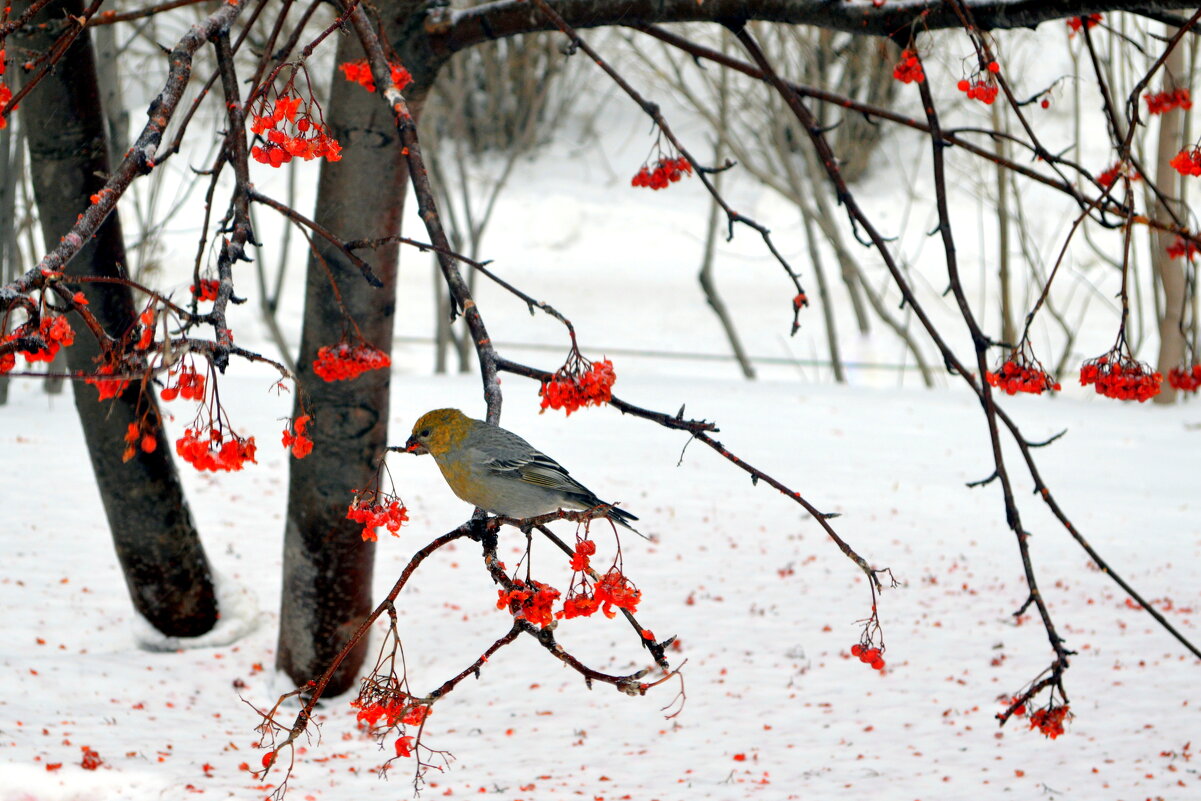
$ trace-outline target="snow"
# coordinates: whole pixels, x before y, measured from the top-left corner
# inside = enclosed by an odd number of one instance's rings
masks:
[[[679,636],[686,699],[680,707],[672,681],[637,699],[583,681],[526,638],[494,655],[481,674],[435,705],[426,742],[455,756],[447,772],[433,775],[425,793],[512,798],[808,798],[850,791],[884,799],[998,798],[1049,791],[1082,798],[1194,798],[1198,769],[1181,755],[1198,733],[1198,662],[1124,599],[1030,495],[1019,496],[1047,600],[1076,657],[1067,679],[1075,719],[1054,743],[1014,722],[997,730],[998,696],[1016,691],[1051,660],[1038,622],[1009,618],[1026,593],[996,488],[964,488],[989,472],[979,405],[962,392],[847,388],[778,382],[618,378],[622,395],[655,408],[679,408],[719,422],[723,444],[797,488],[822,510],[840,512],[835,528],[875,564],[892,568],[903,585],[881,597],[888,667],[882,676],[847,656],[870,601],[862,576],[788,499],[746,480],[706,447],[693,442],[677,465],[686,437],[605,409],[538,416],[533,385],[508,386],[506,422],[569,466],[585,484],[638,513],[659,541],[623,540],[626,571],[645,593],[638,618],[660,638]],[[77,799],[215,796],[255,797],[258,784],[237,766],[256,763],[254,713],[287,687],[273,673],[284,493],[282,449],[261,448],[262,465],[217,479],[187,472],[188,492],[225,600],[245,590],[207,640],[179,650],[148,642],[127,600],[70,404],[19,382],[0,422],[8,487],[17,469],[51,479],[9,509],[1,541],[8,561],[0,587],[6,634],[0,657],[10,684],[0,700],[0,799]],[[1191,565],[1201,556],[1194,411],[1023,398],[1009,404],[1031,437],[1045,437],[1067,423],[1070,433],[1038,456],[1055,494],[1104,556],[1186,632],[1194,631],[1199,597]],[[467,665],[509,627],[473,545],[460,542],[426,563],[398,603],[410,678],[417,692],[427,691]],[[403,759],[384,782],[373,774],[387,756],[357,731],[345,697],[322,707],[320,736],[298,757],[289,792],[296,798],[390,798],[411,793]],[[379,545],[376,594],[382,597],[411,553],[467,515],[428,460],[394,454],[389,464],[414,521]],[[563,645],[601,670],[630,671],[647,664],[635,634],[617,621],[582,619],[561,624]],[[479,388],[472,377],[407,377],[390,425],[403,433],[419,409],[450,403],[479,412]],[[257,378],[234,376],[222,388],[241,425],[271,431],[282,407]],[[551,547],[535,543],[535,575],[562,588],[569,570]],[[93,773],[78,767],[83,744],[98,750],[105,764]],[[515,564],[524,540],[508,531],[501,554]],[[601,553],[613,553],[610,535],[598,533]]]
[[[649,146],[644,121],[612,104],[605,142],[551,145],[504,194],[482,253],[502,276],[573,318],[586,356],[614,356],[620,397],[645,407],[718,421],[722,444],[838,516],[832,525],[874,565],[891,567],[901,585],[879,599],[889,667],[880,674],[848,656],[871,602],[864,578],[797,505],[682,435],[606,408],[539,415],[535,384],[507,375],[503,423],[549,453],[602,498],[621,502],[657,540],[623,539],[624,569],[644,593],[638,617],[658,638],[679,637],[685,697],[674,680],[634,699],[582,679],[523,637],[434,707],[424,742],[454,755],[446,771],[431,773],[424,794],[511,799],[802,799],[857,794],[883,801],[1050,796],[1087,799],[1197,798],[1201,781],[1190,741],[1201,743],[1201,663],[1123,597],[1043,507],[1011,446],[1006,452],[1044,594],[1074,656],[1066,680],[1074,715],[1064,736],[1051,742],[1016,720],[998,730],[994,714],[1053,659],[1038,621],[1011,617],[1027,595],[1014,538],[1005,525],[999,486],[965,487],[993,471],[980,404],[956,383],[926,392],[910,371],[853,369],[846,387],[804,362],[827,353],[818,310],[806,311],[801,335],[789,340],[791,285],[750,230],[719,246],[718,279],[752,354],[777,358],[757,383],[739,381],[732,362],[653,355],[650,350],[721,356],[728,348],[696,285],[707,201],[694,183],[641,194],[626,186]],[[290,688],[274,671],[287,460],[275,442],[291,404],[263,371],[237,363],[222,380],[222,400],[239,430],[260,438],[259,464],[233,475],[182,474],[218,583],[223,617],[214,632],[190,642],[162,638],[131,610],[70,400],[16,380],[0,418],[2,664],[8,683],[0,698],[0,801],[261,797],[271,792],[238,766],[259,764],[255,713]],[[1066,378],[1060,397],[1002,399],[1031,440],[1069,432],[1035,457],[1059,503],[1105,558],[1193,641],[1198,641],[1201,453],[1196,404],[1164,408],[1106,402]],[[472,543],[457,542],[424,564],[397,604],[413,691],[427,692],[468,665],[511,625]],[[924,207],[905,204],[929,194],[926,142],[900,134],[883,144],[880,172],[855,191],[912,266],[918,293],[962,354],[965,330],[941,295],[945,279]],[[428,255],[403,254],[390,437],[398,443],[421,412],[449,404],[483,415],[477,378],[429,375],[433,306]],[[385,781],[374,774],[390,754],[359,733],[345,696],[320,707],[320,730],[296,757],[290,799],[396,798],[411,795],[411,761],[398,760]],[[430,460],[397,454],[388,463],[412,522],[379,543],[374,594],[382,598],[414,551],[468,517]],[[568,347],[558,324],[482,281],[476,297],[502,354],[553,368]],[[979,164],[952,151],[957,239],[972,301],[993,285]],[[561,623],[562,644],[596,669],[625,673],[648,665],[637,635],[621,622],[588,618]],[[804,270],[806,249],[794,208],[732,174],[730,202],[772,227],[778,246]],[[152,251],[162,285],[187,286],[197,232],[184,214]],[[856,361],[905,362],[901,346],[881,327],[861,339],[835,286],[845,356]],[[1111,302],[1075,305],[1079,358],[1104,352],[1117,326]],[[1081,251],[1056,292],[1109,298],[1118,285]],[[1063,231],[1075,210],[1027,186],[1037,236]],[[279,316],[294,346],[298,332],[303,244],[294,236],[291,278]],[[272,354],[248,273],[238,342]],[[552,546],[535,540],[535,577],[564,589],[570,570]],[[502,539],[502,557],[516,565],[525,541],[511,530]],[[261,241],[279,242],[278,221],[259,209]],[[255,173],[262,191],[282,198],[282,175]],[[1050,355],[1063,344],[1041,321],[1035,339]],[[79,766],[83,745],[98,750],[104,765],[92,772]],[[601,559],[614,554],[612,537],[595,528]],[[879,265],[867,254],[864,266],[878,285]],[[411,203],[405,232],[420,237]]]

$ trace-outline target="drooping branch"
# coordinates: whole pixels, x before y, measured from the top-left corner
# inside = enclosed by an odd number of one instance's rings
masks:
[[[1062,682],[1062,675],[1069,665],[1069,653],[1056,629],[1049,610],[1039,588],[1029,549],[1029,534],[1023,526],[1002,448],[997,420],[997,409],[990,385],[982,381],[978,395],[985,414],[994,465],[994,474],[1001,486],[1007,522],[1016,538],[1029,592],[1028,600],[1037,608],[1050,644],[1056,656],[1054,663],[1050,666],[1050,680],[1066,703],[1067,695]],[[928,82],[920,81],[918,86],[931,132],[933,169],[939,225],[938,230],[942,241],[949,282],[963,320],[970,332],[975,352],[978,375],[984,375],[988,371],[987,353],[992,342],[984,333],[969,303],[959,274],[957,254],[948,205],[944,150],[938,141],[941,125]]]
[[[581,50],[608,75],[613,82],[652,119],[655,125],[670,142],[675,151],[687,160],[710,195],[726,215],[727,223],[727,239],[733,239],[735,224],[746,225],[759,234],[768,250],[781,266],[794,285],[798,297],[797,310],[809,303],[797,273],[776,247],[768,228],[734,209],[730,206],[707,174],[714,170],[704,168],[674,133],[665,120],[658,105],[645,98],[592,48],[578,34],[550,5],[546,0],[531,0],[544,16],[569,39],[572,48]],[[794,335],[799,326],[794,325],[793,331]]]
[[[282,695],[268,711],[259,711],[264,742],[270,749],[263,759],[262,779],[275,765],[284,765],[278,755],[307,733],[318,704],[343,661],[370,632],[373,625],[386,614],[395,619],[395,602],[416,571],[429,557],[448,544],[466,538],[481,543],[484,564],[494,583],[510,594],[519,588],[519,584],[509,577],[497,553],[498,542],[497,531],[506,524],[527,530],[557,519],[569,519],[581,523],[603,515],[603,508],[580,512],[556,512],[521,521],[498,517],[472,520],[434,539],[411,557],[389,592],[359,624],[346,643],[321,675],[300,689]],[[539,626],[515,615],[511,629],[498,639],[470,664],[427,695],[418,697],[419,701],[428,705],[445,696],[467,677],[477,675],[492,655],[522,634],[530,635],[553,656],[581,675],[589,686],[595,681],[610,684],[622,692],[639,695],[672,676],[662,652],[671,641],[647,644],[655,658],[655,665],[664,670],[664,676],[657,681],[643,681],[653,668],[647,667],[626,675],[609,674],[591,667],[566,650],[554,637],[554,626]],[[300,696],[302,704],[290,725],[280,722],[279,717],[285,701]],[[292,766],[289,761],[281,788],[285,786]],[[375,677],[367,677],[364,684],[371,684]]]
[[[683,415],[683,408],[675,416],[638,407],[614,396],[608,403],[623,413],[649,420],[667,428],[686,431],[740,469],[749,474],[754,484],[762,481],[803,507],[819,524],[842,552],[868,577],[874,592],[882,588],[878,575],[882,571],[874,568],[841,537],[829,522],[836,514],[822,512],[795,490],[747,462],[727,449],[711,435],[718,431],[716,424],[702,420],[686,420]],[[498,357],[498,369],[545,382],[553,379],[554,374]]]
[[[315,221],[307,217],[288,205],[270,198],[252,187],[248,191],[249,199],[273,209],[291,221],[311,231],[337,249],[353,264],[359,269],[367,283],[377,287],[383,287],[382,283],[371,268],[370,264],[353,253],[355,243],[344,243],[330,231]],[[375,241],[374,246],[395,240],[390,237]]]
[[[884,262],[905,303],[909,305],[939,351],[948,369],[962,378],[984,404],[983,387],[976,374],[959,360],[931,319],[914,292],[904,272],[896,261],[886,240],[860,206],[841,175],[837,160],[814,116],[797,93],[775,73],[753,41],[746,40],[751,46],[749,50],[763,73],[770,80],[809,135],[840,201],[844,205],[853,225],[864,231]],[[1005,411],[994,404],[995,415],[1007,428],[1022,451],[1040,495],[1081,546],[1093,556],[1095,552],[1054,501],[1052,494],[1036,470],[1029,441]],[[1158,614],[1154,614],[1155,619],[1192,652],[1196,654],[1198,649]],[[1152,611],[1149,605],[1125,582],[1115,577],[1115,581],[1145,608]],[[1025,691],[1026,698],[1045,685],[1037,682]],[[1022,704],[1014,703],[1002,717],[1002,722]],[[939,148],[940,142],[934,137],[934,146]]]
[[[286,699],[304,692],[305,700],[292,725],[284,728],[286,735],[282,741],[272,743],[272,753],[277,754],[282,750],[289,747],[306,732],[313,713],[324,692],[336,674],[341,664],[370,631],[372,626],[393,604],[419,566],[430,556],[444,546],[459,539],[472,536],[474,532],[472,524],[467,523],[434,539],[411,557],[390,591],[371,613],[362,620],[343,647],[320,676],[301,689],[287,694],[278,701],[270,713],[264,716],[264,724],[271,724],[265,734],[275,732],[274,714]],[[269,769],[276,759],[264,760],[265,767]]]
[[[25,293],[43,271],[59,271],[84,245],[96,232],[136,177],[147,174],[156,166],[155,157],[163,135],[191,78],[192,61],[196,51],[223,29],[227,29],[242,9],[241,4],[225,3],[214,13],[193,25],[168,54],[169,72],[163,88],[150,103],[147,122],[127,154],[114,169],[103,190],[97,194],[97,200],[84,211],[77,222],[56,247],[44,256],[36,267],[17,279],[11,286],[16,292]]]
[[[219,280],[218,292],[209,319],[214,327],[217,344],[221,349],[213,363],[223,371],[228,363],[228,357],[222,350],[232,345],[232,333],[226,319],[226,310],[233,293],[232,265],[238,261],[250,261],[244,252],[247,243],[252,241],[251,221],[249,212],[250,186],[247,146],[245,136],[245,122],[229,38],[228,28],[221,28],[215,38],[215,46],[229,123],[225,151],[234,168],[235,188],[231,201],[232,235],[223,240],[217,263]]]
[[[1091,197],[1076,184],[1057,176],[1049,176],[1023,163],[998,155],[994,150],[975,143],[967,135],[974,133],[994,139],[1003,138],[1029,152],[1032,158],[1039,158],[1039,147],[1019,138],[1006,136],[995,130],[966,128],[944,129],[940,131],[939,143],[957,148],[993,163],[1009,172],[1046,186],[1070,198],[1082,209],[1103,209],[1119,217],[1120,221],[1115,224],[1099,213],[1091,218],[1108,228],[1123,225],[1131,212],[1119,200],[1104,192]],[[886,108],[872,105],[847,96],[780,78],[799,97],[813,99],[876,119],[891,122],[930,135],[929,123]],[[715,63],[766,83],[768,79],[762,70],[751,64],[656,26],[630,25],[635,29],[666,43],[693,57]],[[1191,232],[1176,219],[1163,220],[1139,214],[1135,221],[1151,229],[1177,235],[1201,243],[1201,237]],[[1098,189],[1104,189],[1097,177],[1080,165],[1061,155],[1052,157],[1056,164],[1066,167]]]
[[[477,352],[483,381],[488,421],[499,423],[502,398],[497,378],[496,355],[485,325],[469,289],[453,258],[447,255],[453,251],[441,221],[417,134],[416,122],[402,93],[392,82],[390,66],[377,33],[373,29],[361,7],[355,7],[350,13],[350,21],[365,51],[374,81],[391,112],[401,140],[402,152],[408,165],[410,179],[418,205],[418,211],[433,244],[456,311],[464,316]]]

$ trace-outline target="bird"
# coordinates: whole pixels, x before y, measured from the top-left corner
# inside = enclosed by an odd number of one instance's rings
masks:
[[[573,478],[564,467],[517,435],[492,423],[470,418],[458,409],[445,408],[430,411],[417,420],[404,447],[406,452],[418,455],[432,454],[450,488],[459,498],[490,513],[512,518],[523,519],[556,511],[562,508],[585,510],[608,505],[605,517],[645,538],[630,522],[639,519],[625,510],[603,502],[596,495]]]

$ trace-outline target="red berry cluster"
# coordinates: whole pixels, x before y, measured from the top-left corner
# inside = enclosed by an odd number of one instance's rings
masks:
[[[1005,705],[1006,709],[1017,701],[1019,696],[1008,697],[1003,695],[999,700]],[[1026,712],[1026,707],[1024,703],[1018,705],[1013,709],[1011,714],[1017,716],[1024,716]],[[996,718],[1002,719],[1003,713],[998,713]]]
[[[582,540],[577,543],[572,556],[571,563],[571,569],[575,572],[587,571],[590,567],[590,557],[596,553],[596,543],[590,540]]]
[[[997,372],[986,371],[985,378],[988,384],[1003,390],[1010,395],[1021,393],[1041,394],[1045,391],[1060,391],[1061,385],[1053,380],[1037,362],[1031,363],[1019,354],[1015,354],[1002,364]]]
[[[374,92],[376,89],[369,65],[365,59],[339,64],[339,68],[343,73],[346,80],[359,84],[370,92]],[[407,69],[399,64],[391,63],[391,80],[396,86],[398,90],[402,91],[412,82],[413,78]]]
[[[118,369],[111,364],[105,364],[98,369],[95,374],[84,379],[85,383],[96,386],[99,394],[98,400],[101,401],[117,397],[130,385],[130,380],[121,378],[106,378],[100,377],[111,375]]]
[[[61,347],[70,347],[75,342],[75,333],[65,316],[46,314],[41,317],[36,328],[29,322],[24,323],[5,336],[0,342],[8,342],[35,336],[39,337],[46,344],[30,350],[19,351],[29,363],[40,362],[49,362],[54,359]],[[7,372],[15,366],[13,353],[9,353],[0,358],[0,373]]]
[[[89,746],[85,745],[81,747],[82,756],[80,765],[83,769],[95,771],[104,763],[98,752]]]
[[[1064,733],[1064,721],[1070,714],[1068,705],[1056,707],[1054,706],[1034,711],[1029,717],[1031,730],[1037,728],[1046,736],[1053,740]]]
[[[924,82],[925,78],[924,72],[916,52],[911,49],[904,49],[899,60],[894,69],[893,78],[903,83]]]
[[[1190,176],[1201,176],[1201,148],[1195,146],[1191,148],[1182,149],[1179,153],[1170,160],[1170,165],[1178,172],[1183,175]]]
[[[220,284],[219,280],[203,279],[198,284],[190,286],[190,292],[198,301],[216,301]]]
[[[268,144],[264,146],[254,145],[250,154],[256,161],[276,167],[289,162],[295,157],[307,160],[321,157],[332,163],[341,160],[341,147],[337,140],[329,136],[322,122],[312,117],[313,103],[305,103],[303,112],[298,113],[301,97],[283,94],[276,98],[271,114],[266,114],[266,100],[259,115],[253,115],[251,132],[261,136],[265,131]],[[289,135],[278,127],[285,121],[294,127],[297,135]]]
[[[55,315],[51,317],[44,316],[40,321],[39,330],[48,347],[40,352],[35,359],[35,354],[26,354],[27,360],[31,362],[40,360],[48,362],[52,360],[61,347],[69,347],[74,344],[75,334],[66,317],[62,315]]]
[[[509,608],[515,616],[545,628],[557,620],[590,616],[600,610],[608,619],[616,616],[615,608],[634,613],[641,600],[641,591],[624,575],[619,567],[614,566],[596,582],[590,582],[587,577],[582,577],[577,585],[573,580],[573,586],[560,610],[554,612],[554,606],[561,594],[556,588],[531,579],[529,584],[520,579],[513,579],[514,590],[498,590],[497,608]],[[596,552],[595,542],[584,540],[578,543],[572,561],[573,571],[588,570],[588,557]]]
[[[138,320],[140,324],[141,328],[139,339],[135,346],[136,350],[144,350],[148,349],[153,341],[156,325],[157,313],[151,305],[145,309],[139,316]]]
[[[1081,17],[1080,16],[1069,18],[1066,22],[1069,29],[1069,35],[1073,36],[1082,28],[1091,29],[1102,21],[1103,17],[1102,13],[1096,13]]]
[[[1188,261],[1194,261],[1196,256],[1201,250],[1193,241],[1185,239],[1181,237],[1177,237],[1173,243],[1166,248],[1166,252],[1170,259],[1175,259],[1183,257],[1187,257]]]
[[[869,665],[876,670],[883,670],[885,663],[882,657],[882,651],[878,648],[856,644],[851,647],[850,651],[851,655],[857,657],[862,662]]]
[[[1098,183],[1105,188],[1111,187],[1116,181],[1122,170],[1122,163],[1118,162],[1108,169],[1102,172],[1098,179]]]
[[[964,92],[969,99],[977,100],[986,105],[991,105],[995,100],[999,90],[993,79],[989,77],[983,80],[979,79],[961,79],[956,86],[960,91]]]
[[[421,726],[432,711],[432,707],[424,704],[414,704],[406,709],[401,718],[401,722],[406,725]]]
[[[610,619],[616,615],[613,606],[634,613],[641,599],[641,593],[617,567],[612,567],[596,584],[593,590],[593,600],[600,604],[602,613]]]
[[[199,470],[220,471],[240,471],[246,462],[257,463],[254,457],[256,449],[254,437],[242,438],[232,434],[227,442],[222,431],[210,428],[207,437],[203,437],[204,431],[197,432],[190,428],[185,430],[185,435],[176,441],[176,453]]]
[[[513,579],[515,590],[498,589],[497,609],[509,608],[515,618],[524,619],[544,629],[554,621],[552,610],[554,603],[560,596],[559,590],[531,579],[529,585],[520,579]]]
[[[563,408],[568,416],[581,407],[592,405],[599,406],[612,400],[612,387],[616,379],[612,362],[606,359],[591,363],[579,357],[576,368],[567,367],[561,368],[550,381],[543,381],[539,394],[542,398],[541,410]]]
[[[4,111],[11,99],[12,95],[12,90],[0,80],[0,112]],[[3,76],[6,66],[6,52],[4,48],[0,48],[0,76]],[[0,116],[0,130],[4,129],[7,125],[7,116]]]
[[[290,448],[293,456],[297,459],[304,459],[313,450],[313,442],[304,433],[311,416],[306,414],[296,418],[294,422],[283,430],[282,443],[285,448]]]
[[[168,385],[159,394],[164,401],[172,401],[179,397],[188,400],[200,401],[204,399],[206,378],[203,374],[197,372],[193,367],[183,366],[176,377],[174,385],[170,385],[170,378],[176,374],[168,373]]]
[[[557,619],[570,619],[591,616],[600,608],[600,602],[592,595],[588,593],[581,593],[572,596],[565,600],[562,609],[555,613]]]
[[[1165,91],[1157,93],[1148,93],[1143,95],[1148,107],[1148,113],[1154,115],[1166,113],[1178,107],[1189,111],[1192,106],[1190,90],[1186,88],[1179,88],[1172,91]]]
[[[431,706],[413,701],[410,696],[402,692],[398,695],[380,701],[364,702],[357,699],[350,702],[351,706],[360,710],[356,716],[356,722],[368,729],[380,728],[380,719],[384,720],[388,729],[400,724],[421,726],[432,711]]]
[[[4,111],[12,97],[12,90],[4,83],[0,81],[0,112]],[[0,116],[0,130],[7,128],[7,116]],[[0,65],[3,61],[2,55],[0,55]],[[3,54],[4,50],[0,50],[0,54]]]
[[[350,702],[351,706],[360,710],[356,716],[356,721],[359,726],[382,737],[390,730],[400,725],[421,727],[432,711],[431,706],[417,701],[404,691],[394,689],[380,693],[374,698],[359,698]],[[408,757],[412,755],[414,747],[414,739],[412,735],[401,735],[396,742],[396,756],[401,757]]]
[[[1169,385],[1178,390],[1188,392],[1196,392],[1201,386],[1201,364],[1195,364],[1190,368],[1174,368],[1169,371],[1168,379]]]
[[[1141,175],[1136,171],[1132,170],[1128,170],[1128,166],[1123,162],[1117,162],[1112,167],[1101,173],[1097,182],[1107,189],[1114,184],[1119,176],[1126,173],[1131,181],[1137,181],[1141,179]]]
[[[679,181],[685,174],[692,175],[692,166],[686,158],[679,158],[660,158],[652,171],[645,163],[631,181],[631,185],[635,187],[646,187],[655,190],[666,188],[670,183]]]
[[[124,440],[127,444],[123,454],[123,461],[128,462],[135,456],[135,447],[146,453],[154,452],[157,447],[157,439],[153,432],[143,430],[139,423],[135,422],[128,425]]]
[[[379,541],[375,529],[382,525],[394,536],[398,536],[399,528],[408,521],[407,508],[395,496],[366,493],[362,498],[357,494],[348,509],[347,519],[363,524],[362,537],[364,541]]]
[[[615,618],[614,606],[634,614],[641,599],[641,592],[622,572],[620,568],[614,566],[592,586],[587,579],[583,579],[580,585],[582,589],[572,591],[559,612],[555,613],[556,619],[570,619],[583,616],[589,616],[600,610],[608,618]]]
[[[1114,399],[1144,402],[1158,394],[1162,380],[1162,375],[1151,370],[1147,365],[1114,350],[1097,358],[1086,361],[1082,366],[1080,374],[1080,384],[1086,386],[1093,383],[1097,393]]]
[[[327,382],[354,379],[363,373],[371,370],[388,368],[392,365],[389,356],[373,346],[364,343],[352,345],[344,341],[332,346],[323,346],[318,351],[317,358],[313,363],[313,372]]]

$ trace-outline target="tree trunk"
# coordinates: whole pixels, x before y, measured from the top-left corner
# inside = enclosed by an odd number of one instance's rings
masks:
[[[1166,377],[1171,369],[1183,366],[1186,340],[1183,323],[1186,304],[1185,257],[1174,260],[1168,256],[1167,249],[1176,239],[1175,235],[1161,231],[1152,233],[1152,263],[1157,285],[1154,290],[1163,294],[1158,310],[1159,349],[1156,370]],[[1180,176],[1168,163],[1179,149],[1185,113],[1178,108],[1160,115],[1155,183],[1170,197],[1178,197],[1181,184]],[[1187,84],[1184,47],[1181,43],[1171,53],[1165,63],[1164,88],[1169,90]],[[1157,403],[1173,403],[1178,391],[1165,381],[1159,394],[1152,399]],[[1167,205],[1157,198],[1148,200],[1153,212],[1160,219],[1170,219]],[[1188,224],[1187,211],[1181,203],[1174,202],[1171,207],[1184,224]],[[1176,30],[1170,28],[1165,33],[1171,36]]]
[[[163,431],[157,431],[158,447],[151,454],[138,450],[132,461],[122,463],[127,427],[148,414],[156,420],[156,399],[151,387],[135,382],[118,398],[100,404],[94,386],[73,382],[75,402],[117,553],[134,606],[156,629],[170,636],[197,636],[213,628],[218,615],[209,565],[188,508]],[[24,101],[20,112],[29,148],[32,179],[46,249],[54,247],[89,203],[89,196],[103,188],[109,167],[106,149],[105,121],[100,103],[94,55],[88,31],[84,31],[59,63]],[[119,219],[115,210],[93,238],[67,266],[67,275],[120,276],[124,270],[125,252]],[[130,290],[120,285],[86,284],[83,289],[92,312],[107,331],[123,331],[133,324],[137,313]],[[41,24],[81,14],[83,4],[77,0],[49,4],[36,19],[26,46],[36,51],[47,51],[54,39]],[[100,348],[86,331],[80,331],[75,345],[66,350],[70,371],[92,371]]]
[[[315,448],[305,460],[292,459],[284,547],[281,614],[277,664],[298,686],[320,675],[372,608],[374,544],[361,539],[362,526],[345,519],[353,490],[371,486],[387,445],[390,371],[372,370],[351,381],[325,382],[315,377],[311,367],[320,346],[333,345],[354,329],[337,304],[330,282],[335,280],[345,308],[369,343],[390,354],[392,345],[398,250],[394,244],[364,254],[384,286],[374,289],[340,253],[318,239],[319,258],[309,257],[298,376],[315,419],[310,428]],[[344,149],[340,163],[322,162],[315,220],[345,239],[383,237],[399,233],[408,176],[392,117],[379,95],[345,83],[337,74],[325,113],[327,124]],[[422,58],[410,58],[403,45],[395,46],[416,80],[404,93],[416,116],[437,68],[421,70]],[[342,693],[354,683],[369,644],[364,639],[341,665],[326,694]],[[400,28],[406,28],[405,9],[419,8],[413,3],[376,3],[385,22],[400,19]],[[339,39],[336,64],[364,57],[353,35]],[[420,17],[408,19],[420,32]],[[299,396],[295,414],[302,414]]]
[[[805,231],[812,269],[817,283],[820,303],[828,341],[828,350],[835,381],[839,383],[846,383],[846,377],[839,346],[839,341],[832,306],[832,298],[827,284],[814,222],[807,206],[802,206],[802,220]]]
[[[1001,338],[1002,342],[1012,347],[1018,346],[1017,334],[1011,295],[1011,277],[1009,253],[1010,247],[1010,235],[1009,178],[1008,171],[997,165],[998,274],[998,289],[1000,297]],[[994,105],[991,110],[994,130],[1006,130],[1006,118],[1001,107]],[[994,151],[1000,158],[1008,158],[1009,154],[1008,141],[999,136],[994,139]]]
[[[756,371],[741,342],[733,319],[730,315],[713,277],[713,267],[715,259],[718,230],[721,218],[721,207],[715,200],[710,203],[701,266],[698,276],[698,280],[707,302],[717,317],[726,335],[733,354],[745,378],[752,380],[756,378]],[[714,145],[713,164],[721,164],[726,154],[730,95],[728,70],[721,70],[717,88],[717,140]],[[718,172],[711,177],[715,191],[720,193],[724,172]]]

